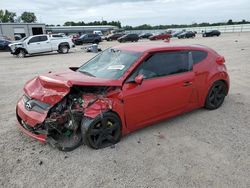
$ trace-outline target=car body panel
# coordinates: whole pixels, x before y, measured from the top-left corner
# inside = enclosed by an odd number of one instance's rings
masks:
[[[188,81],[193,83],[194,79],[194,75],[193,72],[188,72],[184,74],[179,74],[144,80],[140,86],[134,83],[127,83],[123,85],[124,106],[126,114],[126,119],[127,125],[130,130],[135,130],[142,127],[146,123],[151,123],[158,120],[159,116],[166,116],[170,113],[175,111],[176,112],[184,110],[187,106],[190,100],[191,95],[193,90],[193,84],[188,87],[184,86],[184,83]],[[185,93],[185,95],[181,94]],[[133,107],[136,106],[136,108]]]

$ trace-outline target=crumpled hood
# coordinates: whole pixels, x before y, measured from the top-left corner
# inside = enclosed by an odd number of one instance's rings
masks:
[[[49,104],[53,105],[57,103],[65,96],[70,92],[70,88],[74,85],[79,86],[119,86],[123,85],[121,80],[111,80],[99,78],[88,76],[82,73],[73,71],[72,70],[68,70],[68,71],[60,73],[50,73],[40,76],[38,76],[31,80],[26,83],[24,88],[24,92],[30,97],[46,103]]]

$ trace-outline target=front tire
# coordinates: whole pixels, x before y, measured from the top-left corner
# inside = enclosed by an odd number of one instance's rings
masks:
[[[16,55],[17,58],[24,58],[26,54],[24,50],[19,50],[19,51]]]
[[[93,119],[87,118],[83,119],[81,128],[82,134],[82,138],[85,144],[92,148],[97,149],[98,149],[110,146],[120,141],[121,137],[121,122],[119,117],[114,113],[110,112],[107,112],[101,115],[100,115]]]
[[[227,93],[227,88],[226,84],[222,81],[216,81],[212,86],[210,89],[208,94],[206,98],[205,104],[205,108],[210,110],[214,110],[218,108],[223,104],[225,97]]]

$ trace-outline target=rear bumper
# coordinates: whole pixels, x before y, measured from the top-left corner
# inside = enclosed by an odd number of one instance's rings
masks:
[[[38,134],[32,131],[33,128],[37,125],[42,123],[46,117],[47,115],[47,113],[41,114],[37,112],[33,111],[27,111],[24,105],[23,99],[21,98],[18,102],[16,109],[17,123],[18,126],[23,133],[41,142],[42,143],[46,143],[46,138],[47,136],[42,134]],[[26,123],[26,127],[22,124]],[[28,125],[28,129],[27,127]]]

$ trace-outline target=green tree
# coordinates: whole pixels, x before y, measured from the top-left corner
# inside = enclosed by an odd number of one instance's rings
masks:
[[[25,12],[27,11],[23,12],[21,16],[21,20],[26,23],[32,23],[37,21],[37,19],[34,13],[32,12]]]
[[[0,10],[0,22],[4,23],[9,22],[14,22],[16,14],[15,12],[11,12],[7,10],[3,11],[5,10]]]

